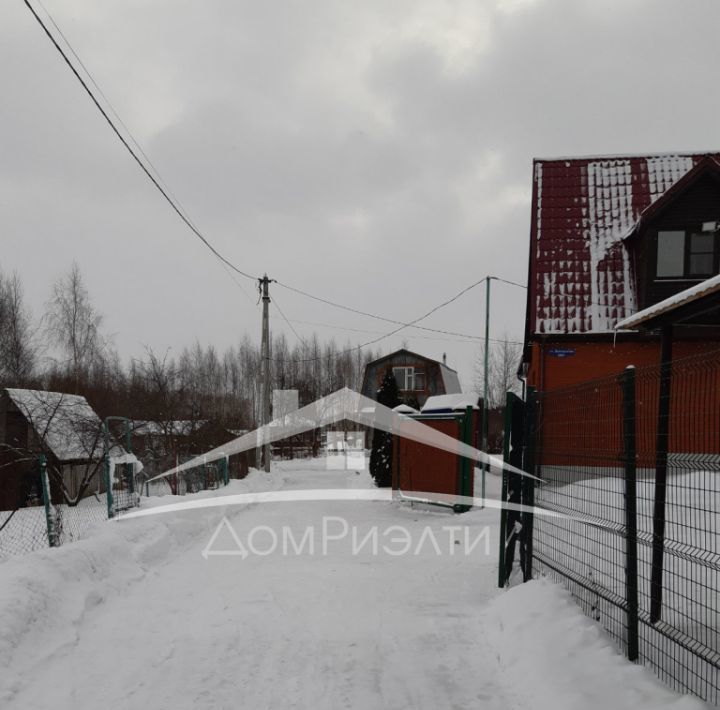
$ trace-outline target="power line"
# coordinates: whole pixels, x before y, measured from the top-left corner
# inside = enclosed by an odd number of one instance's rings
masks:
[[[518,287],[527,290],[527,286],[516,282],[499,277],[495,276],[490,276],[489,278],[500,282]]]
[[[335,357],[355,352],[394,335],[404,329],[412,326],[455,301],[467,292],[488,280],[486,276],[484,278],[466,287],[449,299],[432,308],[424,314],[410,322],[405,323],[394,321],[400,325],[392,331],[382,334],[375,338],[366,342],[353,347],[342,350],[334,354]],[[277,362],[298,363],[312,362],[324,359],[321,355],[317,357],[295,359],[280,361]],[[390,320],[380,317],[378,317],[382,320]],[[290,290],[296,290],[291,287]]]
[[[412,327],[420,330],[458,337],[479,340],[484,340],[483,336],[476,335],[433,328],[425,326],[416,325],[417,322],[431,314],[429,313],[414,322],[407,322],[385,317],[326,299],[307,292],[277,280],[278,285],[288,290],[316,301],[321,302],[336,308],[396,325],[400,325],[404,327]],[[466,288],[449,301],[435,308],[431,313],[449,304],[461,296],[467,291],[484,282],[485,278]]]
[[[208,240],[184,213],[178,204],[145,165],[136,152],[121,133],[111,118],[102,106],[91,89],[72,63],[68,56],[28,0],[23,1],[70,69],[84,89],[114,133],[148,178],[184,223],[220,261],[237,273],[249,279],[255,281],[257,277],[253,276],[237,267],[220,253]],[[77,56],[71,47],[72,54]]]
[[[304,345],[306,345],[305,340],[299,335],[297,331],[292,324],[290,320],[286,317],[284,313],[280,307],[275,296],[274,295],[271,302],[272,302],[284,321],[285,321],[297,339]]]
[[[376,335],[382,334],[382,331],[353,328],[339,325],[319,322],[296,319],[290,319],[291,323],[308,325],[348,332]],[[409,335],[410,340],[430,340],[442,342],[450,342],[465,343],[477,345],[480,338],[446,338],[417,335]],[[496,338],[490,338],[490,342],[517,344],[522,345],[522,342],[508,339]]]
[[[97,83],[51,15],[38,0],[45,13],[75,58],[106,103],[137,149],[136,152],[100,103],[90,87],[80,74],[43,20],[28,0],[23,0],[25,4],[114,133],[147,177],[183,222],[201,241],[225,267],[246,278],[256,281],[256,277],[238,268],[216,249],[187,215],[179,200],[175,198],[155,166],[134,137]],[[467,287],[447,301],[438,305],[419,318],[407,323],[366,312],[319,297],[285,284],[278,282],[280,286],[317,301],[351,312],[398,325],[396,329],[357,347],[361,348],[393,335],[402,330],[411,327],[441,334],[481,340],[479,336],[418,326],[416,324],[459,298],[465,293],[490,278],[523,288],[520,284],[497,277],[487,277]],[[137,154],[140,153],[153,170],[155,176]],[[290,323],[278,307],[278,310],[291,328]],[[235,280],[236,284],[241,287],[239,282]],[[250,296],[242,289],[246,296]]]

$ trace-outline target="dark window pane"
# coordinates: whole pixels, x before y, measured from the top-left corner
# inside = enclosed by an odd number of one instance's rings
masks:
[[[406,373],[409,368],[399,367],[397,368],[393,368],[393,373],[397,382],[399,390],[403,390],[407,389],[406,380]]]
[[[713,273],[713,268],[714,256],[711,252],[710,254],[692,254],[690,257],[690,273],[696,275],[709,275]]]
[[[416,372],[414,376],[414,390],[424,390],[424,373],[420,373]]]
[[[657,252],[657,266],[656,275],[660,277],[684,276],[684,255],[685,233],[682,231],[658,231]]]
[[[690,244],[691,253],[712,253],[714,250],[714,240],[715,236],[714,233],[696,233],[691,235],[691,246]]]

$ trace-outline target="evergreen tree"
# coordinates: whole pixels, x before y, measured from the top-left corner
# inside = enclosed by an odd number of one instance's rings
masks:
[[[374,430],[370,461],[370,472],[378,487],[390,487],[392,483],[392,454],[393,438],[392,434],[379,430]],[[388,368],[384,376],[380,387],[376,394],[378,403],[392,409],[401,403],[398,386],[391,368]]]

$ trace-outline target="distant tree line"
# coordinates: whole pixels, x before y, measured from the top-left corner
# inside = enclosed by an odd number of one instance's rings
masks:
[[[19,274],[0,274],[0,387],[33,388],[84,395],[100,416],[121,415],[140,420],[166,421],[211,419],[230,429],[253,428],[257,422],[259,408],[260,342],[246,334],[238,344],[220,352],[211,344],[197,343],[183,349],[177,357],[147,347],[142,357],[123,362],[112,341],[103,331],[103,317],[94,307],[78,265],[74,265],[53,285],[41,317],[34,318],[26,304]],[[358,350],[349,345],[339,345],[333,340],[323,341],[315,334],[291,345],[283,333],[271,337],[271,376],[273,389],[298,389],[302,406],[345,386],[359,391],[365,364],[381,354],[368,349]]]

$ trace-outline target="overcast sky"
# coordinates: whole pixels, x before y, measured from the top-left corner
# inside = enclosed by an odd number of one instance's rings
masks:
[[[42,0],[68,40],[198,226],[222,253],[246,272],[268,275],[326,298],[402,320],[414,319],[487,273],[526,283],[532,157],[718,149],[720,4],[715,0],[498,0],[494,1],[388,0],[261,2],[254,0]],[[242,280],[245,294],[170,209],[115,138],[21,0],[5,0],[0,11],[0,270],[20,272],[33,313],[40,314],[53,282],[77,259],[95,302],[123,357],[140,356],[144,345],[177,351],[197,338],[223,349],[246,332],[259,339],[260,322],[253,283]],[[290,319],[375,331],[392,330],[392,326],[340,311],[275,288],[279,305]],[[403,344],[437,359],[444,353],[469,387],[476,345],[425,339],[428,334],[406,331],[381,343],[386,352]],[[493,284],[492,335],[522,339],[526,296],[519,288]],[[424,322],[431,327],[482,334],[485,292],[479,287]],[[298,333],[362,342],[373,336],[297,323]],[[273,329],[287,327],[274,317]]]

